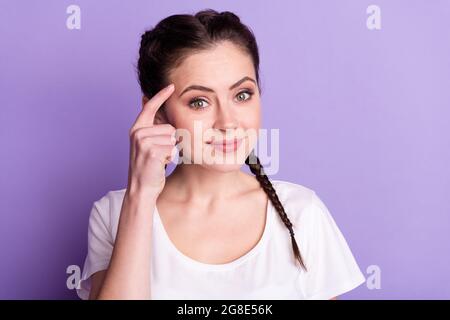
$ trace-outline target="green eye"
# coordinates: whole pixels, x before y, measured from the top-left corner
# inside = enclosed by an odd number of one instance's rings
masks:
[[[247,91],[242,91],[237,94],[237,96],[236,96],[238,101],[245,101],[250,99],[253,94],[253,92],[246,90]],[[245,97],[249,96],[248,97],[248,98]]]
[[[202,109],[206,108],[207,104],[207,103],[204,99],[200,99],[196,98],[197,99],[194,99],[189,102],[189,106],[194,109]]]
[[[189,101],[189,107],[195,110],[201,110],[206,109],[209,105],[207,101],[205,99],[201,98],[195,98]],[[253,91],[247,89],[238,93],[236,96],[237,101],[239,102],[243,102],[251,99],[252,95],[254,94]]]

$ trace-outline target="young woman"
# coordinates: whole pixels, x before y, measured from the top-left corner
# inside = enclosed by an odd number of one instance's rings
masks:
[[[142,35],[137,71],[143,96],[143,108],[130,130],[130,162],[126,189],[111,191],[94,203],[89,219],[88,248],[78,295],[85,299],[331,299],[358,286],[365,280],[344,238],[325,205],[314,191],[302,185],[280,180],[269,181],[254,151],[256,140],[251,133],[260,129],[261,111],[258,46],[252,32],[234,13],[205,10],[193,15],[172,15]],[[175,158],[177,150],[184,159],[167,178],[165,170],[167,164]],[[231,154],[236,155],[233,161],[205,161],[207,154],[215,160]],[[254,176],[240,170],[245,161]]]

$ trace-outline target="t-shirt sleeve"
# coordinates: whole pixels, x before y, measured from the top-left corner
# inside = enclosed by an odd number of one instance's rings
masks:
[[[303,246],[305,250],[301,253],[308,271],[301,273],[298,279],[298,284],[303,295],[307,299],[329,299],[338,296],[355,288],[365,282],[365,278],[360,269],[343,235],[336,224],[328,209],[314,191],[310,205],[305,208],[306,211],[302,213],[299,223],[301,227],[298,232],[304,235],[299,237],[304,244],[299,244],[300,250]]]
[[[76,291],[79,297],[84,300],[88,299],[91,287],[91,275],[98,271],[107,270],[113,249],[113,239],[110,230],[110,217],[108,201],[106,196],[94,203],[90,212],[88,230],[88,250],[83,269],[79,285]]]

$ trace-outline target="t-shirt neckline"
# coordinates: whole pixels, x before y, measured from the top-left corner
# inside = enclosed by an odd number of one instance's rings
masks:
[[[224,270],[232,268],[240,264],[249,259],[263,249],[264,245],[267,241],[272,228],[273,210],[274,208],[269,198],[267,201],[266,213],[266,217],[264,229],[263,233],[257,244],[249,251],[243,255],[232,261],[227,263],[219,264],[210,264],[201,262],[197,260],[191,258],[180,251],[175,245],[169,237],[166,231],[160,216],[157,207],[155,203],[155,210],[154,215],[157,221],[156,220],[157,227],[162,235],[164,241],[173,254],[182,260],[186,263],[194,267],[209,270]]]

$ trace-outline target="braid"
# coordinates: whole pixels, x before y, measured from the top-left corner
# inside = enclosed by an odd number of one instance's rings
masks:
[[[260,162],[258,157],[252,152],[247,158],[245,162],[249,167],[252,173],[255,174],[256,178],[265,192],[276,209],[281,219],[288,229],[290,233],[291,237],[294,254],[295,258],[299,263],[302,268],[307,271],[306,267],[301,256],[297,243],[294,236],[293,226],[286,213],[283,206],[280,201],[276,192],[272,184],[267,176],[264,172],[263,167]],[[256,164],[254,161],[250,161],[250,157],[254,157],[256,160]]]

